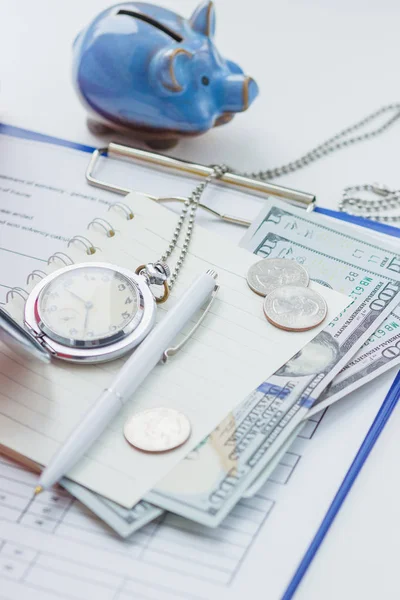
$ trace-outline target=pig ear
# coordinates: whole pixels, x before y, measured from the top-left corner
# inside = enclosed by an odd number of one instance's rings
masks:
[[[211,0],[207,0],[196,8],[189,21],[191,26],[193,30],[209,37],[213,37],[215,33],[215,11],[213,2]]]
[[[226,60],[228,67],[233,74],[243,74],[243,70],[234,62],[230,60]]]
[[[190,76],[188,65],[193,56],[192,53],[183,48],[171,48],[166,50],[162,50],[156,54],[152,60],[150,70],[150,77],[153,84],[159,90],[165,93],[182,93],[186,88],[189,82]]]

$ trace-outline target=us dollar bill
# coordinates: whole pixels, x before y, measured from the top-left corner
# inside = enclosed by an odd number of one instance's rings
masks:
[[[380,235],[378,240],[376,235],[371,235],[362,228],[342,222],[335,223],[333,219],[311,212],[307,212],[278,201],[266,204],[261,212],[252,224],[241,242],[242,246],[262,256],[269,257],[269,251],[268,244],[264,244],[267,233],[275,233],[286,238],[320,250],[327,248],[331,254],[334,249],[334,256],[362,267],[368,267],[393,277],[400,276],[400,253],[398,247],[388,236]]]
[[[331,384],[317,400],[308,413],[307,418],[319,412],[384,373],[390,369],[399,368],[400,364],[400,316],[395,313],[386,326],[381,328],[364,344],[362,348],[334,379]],[[380,339],[375,339],[378,334]]]
[[[250,498],[257,494],[262,487],[272,476],[273,479],[274,472],[284,460],[287,453],[297,437],[305,426],[306,422],[302,421],[286,441],[279,449],[273,458],[259,475],[257,475],[242,494],[242,498]]]
[[[395,311],[392,319],[376,331],[335,378],[325,391],[317,399],[306,415],[307,419],[327,408],[332,404],[353,392],[390,369],[400,368],[400,315]],[[274,470],[306,424],[304,420],[292,434],[259,476],[251,483],[243,494],[244,498],[253,497],[273,474]]]
[[[400,277],[400,253],[398,247],[386,236],[376,234],[372,236],[367,234],[364,229],[343,223],[334,223],[332,219],[303,211],[279,202],[273,202],[266,206],[252,225],[241,243],[261,256],[268,257],[271,253],[271,247],[276,241],[271,233],[275,233],[278,237],[287,240],[291,246],[289,250],[280,242],[279,247],[280,257],[291,258],[308,267],[312,259],[305,251],[306,247],[318,252],[322,248],[335,248],[335,258],[347,260],[362,268],[367,265],[376,272],[396,278]],[[398,364],[396,344],[392,350],[386,350],[382,355],[380,351],[381,345],[377,343],[374,349],[361,348],[354,358],[352,384],[347,393],[366,383],[375,377]],[[370,342],[377,342],[385,332],[392,332],[397,326],[400,312],[398,308],[373,336]],[[313,409],[314,413],[346,395],[344,391],[339,395],[330,394],[328,399],[328,392],[319,400],[325,404]],[[375,368],[355,370],[354,365],[364,362],[368,359],[372,362],[373,356]],[[329,286],[329,282],[322,277],[319,282]],[[352,278],[358,274],[349,272],[347,277]],[[390,340],[386,340],[386,346],[392,347]]]
[[[300,256],[311,277],[347,294],[352,300],[351,305],[329,323],[327,327],[270,378],[260,386],[230,418],[215,430],[203,444],[169,473],[165,479],[145,498],[151,503],[209,526],[217,526],[233,507],[250,484],[259,476],[301,423],[321,393],[374,331],[385,319],[399,302],[400,279],[372,271],[367,262],[364,266],[337,257],[333,247],[330,254],[326,242],[319,251],[264,230],[264,240],[260,247],[268,247],[268,256]]]
[[[146,502],[141,501],[132,508],[127,509],[104,497],[89,490],[83,486],[63,477],[60,483],[66,490],[94,513],[98,517],[117,533],[122,537],[126,538],[142,527],[159,517],[164,511]]]

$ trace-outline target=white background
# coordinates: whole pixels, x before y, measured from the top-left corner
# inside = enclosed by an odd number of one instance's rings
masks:
[[[400,2],[393,1],[337,0],[329,2],[306,0],[269,2],[264,0],[216,0],[217,18],[216,42],[221,53],[240,64],[260,84],[260,96],[248,112],[237,116],[234,121],[199,138],[183,142],[173,151],[175,155],[207,163],[221,161],[243,170],[266,168],[290,161],[334,133],[383,105],[400,100],[399,67],[400,44],[399,37]],[[0,121],[95,145],[101,143],[86,130],[85,115],[71,86],[71,45],[76,34],[98,12],[111,3],[100,0],[57,2],[53,0],[0,0]],[[398,507],[399,483],[398,469],[400,413],[397,409],[379,440],[336,521],[296,595],[301,600],[348,598],[398,599],[398,569],[400,519]],[[341,152],[277,182],[317,194],[319,205],[335,208],[343,186],[379,180],[400,188],[399,152],[400,148],[400,127],[399,123],[377,140]],[[188,17],[197,3],[190,0],[157,1]]]

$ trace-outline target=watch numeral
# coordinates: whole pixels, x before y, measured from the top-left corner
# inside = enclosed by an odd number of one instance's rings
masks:
[[[118,290],[120,291],[124,291],[126,288],[127,287],[123,284],[119,284],[118,286]]]
[[[129,304],[133,302],[132,298],[131,297],[127,297],[125,301],[125,304]]]
[[[122,318],[125,319],[129,318],[130,315],[128,311],[124,311],[122,314]]]
[[[110,325],[109,328],[110,331],[115,331],[117,329],[116,325]]]

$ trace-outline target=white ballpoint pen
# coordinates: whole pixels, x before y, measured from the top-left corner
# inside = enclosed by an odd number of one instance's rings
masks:
[[[66,475],[92,445],[104,430],[108,426],[127,400],[131,397],[147,376],[160,360],[171,343],[189,320],[198,311],[217,288],[216,281],[217,275],[214,271],[210,270],[198,277],[182,296],[131,355],[110,385],[93,405],[67,440],[63,443],[41,475],[35,490],[35,495],[50,487]],[[195,327],[199,326],[200,320]]]

